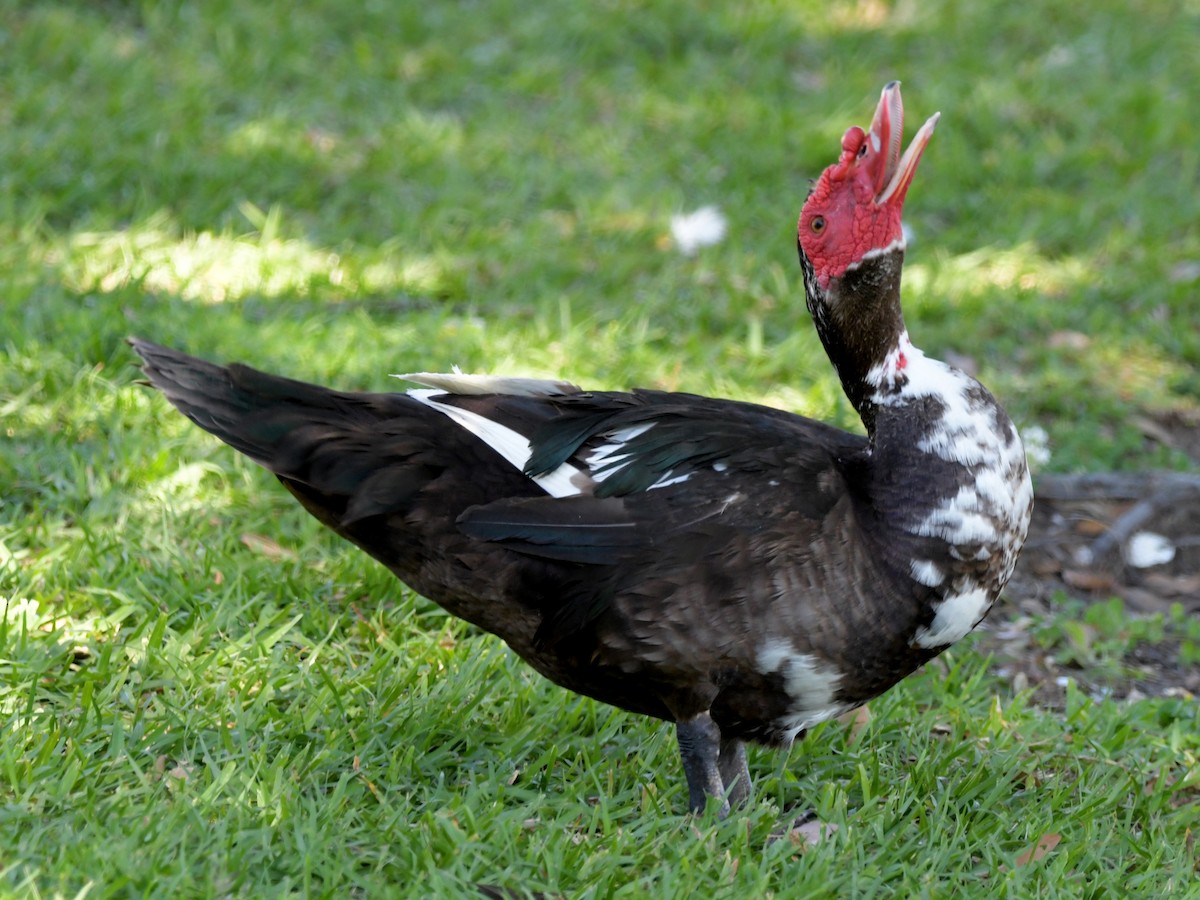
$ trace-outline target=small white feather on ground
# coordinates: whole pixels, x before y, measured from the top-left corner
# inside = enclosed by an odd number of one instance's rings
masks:
[[[1140,531],[1131,536],[1125,548],[1125,560],[1131,566],[1137,568],[1147,568],[1167,563],[1174,559],[1176,548],[1170,539],[1160,534],[1146,531]]]
[[[679,251],[688,257],[694,255],[700,248],[717,244],[725,237],[727,230],[727,220],[716,206],[708,205],[689,213],[679,214],[672,216],[670,225],[672,238]]]

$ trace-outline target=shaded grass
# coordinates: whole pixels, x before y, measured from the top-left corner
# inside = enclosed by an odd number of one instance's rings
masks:
[[[930,353],[968,355],[1021,423],[1048,429],[1057,470],[1189,465],[1181,454],[1149,444],[1132,420],[1141,410],[1195,409],[1200,397],[1196,286],[1198,154],[1190,87],[1200,81],[1195,5],[741,4],[686,11],[651,3],[330,4],[14,3],[0,25],[0,583],[0,890],[26,896],[464,894],[477,882],[574,894],[1021,896],[1193,895],[1198,743],[1194,700],[1095,701],[1070,688],[1063,716],[1028,705],[964,646],[873,704],[874,722],[859,736],[829,724],[788,753],[752,756],[761,801],[726,823],[690,819],[669,730],[563,693],[318,529],[260,472],[210,441],[134,381],[128,333],[346,388],[390,389],[387,373],[446,367],[551,375],[602,387],[663,386],[768,402],[855,426],[807,321],[794,261],[794,219],[810,178],[829,162],[846,125],[865,121],[880,85],[901,76],[912,116],[944,112],[911,197],[906,311],[914,339]],[[729,239],[691,260],[670,249],[668,215],[712,202],[730,218]],[[769,837],[805,806],[840,829],[815,849]],[[1039,864],[1014,863],[1045,832],[1063,842]],[[1084,348],[1048,339],[1067,330],[1088,336]],[[1076,610],[1044,632],[1071,636]]]

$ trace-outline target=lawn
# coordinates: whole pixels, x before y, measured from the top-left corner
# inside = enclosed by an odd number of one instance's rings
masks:
[[[809,180],[833,159],[846,126],[867,123],[883,83],[902,78],[911,129],[936,109],[943,115],[909,196],[905,308],[912,339],[930,355],[970,362],[1021,425],[1048,433],[1050,472],[1197,468],[1184,451],[1146,438],[1144,417],[1200,412],[1200,122],[1200,8],[1194,0],[1038,4],[929,2],[441,2],[7,2],[0,10],[0,896],[472,896],[479,884],[566,896],[1200,897],[1194,841],[1200,822],[1200,712],[1186,692],[1121,701],[1065,680],[1060,703],[1037,703],[970,638],[874,703],[868,724],[826,723],[788,753],[751,751],[759,797],[727,820],[690,816],[671,729],[562,692],[525,668],[500,642],[452,619],[309,519],[270,477],[185,421],[138,380],[127,334],[347,389],[395,389],[388,373],[446,368],[550,376],[596,387],[655,386],[758,401],[858,428],[805,312],[793,229]],[[1200,627],[1189,607],[1134,622],[1116,597],[1099,615],[1065,601],[1032,625],[1047,653],[1066,653],[1090,636],[1084,663],[1117,672],[1132,646],[1171,647],[1183,665],[1200,665]],[[726,240],[688,257],[671,244],[671,215],[716,204],[729,222]],[[806,808],[833,827],[817,845],[771,835]]]

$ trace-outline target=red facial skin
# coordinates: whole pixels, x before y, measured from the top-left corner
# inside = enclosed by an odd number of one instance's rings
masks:
[[[798,240],[815,273],[818,285],[825,290],[832,278],[839,277],[873,251],[881,251],[892,246],[903,247],[901,216],[903,203],[921,155],[937,121],[936,115],[926,122],[902,158],[900,148],[904,114],[897,82],[885,87],[869,133],[856,125],[844,132],[840,159],[821,174],[804,205],[798,224]]]

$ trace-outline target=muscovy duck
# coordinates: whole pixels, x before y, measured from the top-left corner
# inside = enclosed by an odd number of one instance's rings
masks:
[[[807,730],[880,694],[973,629],[988,612],[1013,570],[1031,515],[1032,491],[1021,440],[1009,418],[982,384],[911,345],[901,313],[902,204],[938,116],[927,121],[901,156],[903,110],[898,83],[886,85],[869,131],[852,126],[842,138],[841,155],[816,181],[799,215],[798,243],[807,301],[817,332],[867,433],[862,437],[794,414],[748,403],[656,391],[592,392],[564,383],[520,378],[425,373],[403,376],[422,387],[397,393],[343,393],[235,365],[220,366],[134,338],[148,380],[191,420],[271,471],[311,514],[381,562],[404,582],[452,613],[501,638],[541,674],[571,691],[675,724],[693,812],[714,798],[722,816],[752,795],[744,741],[786,746]]]

